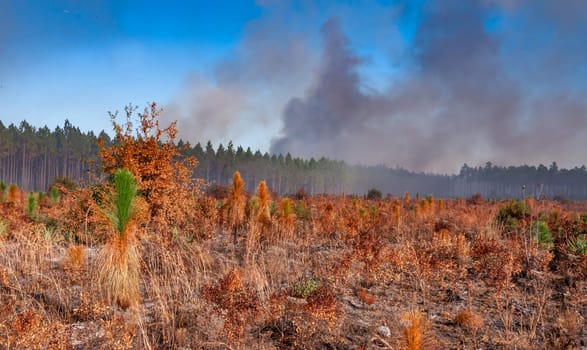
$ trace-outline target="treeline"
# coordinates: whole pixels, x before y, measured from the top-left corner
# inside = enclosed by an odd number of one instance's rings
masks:
[[[473,193],[481,193],[484,197],[496,198],[531,197],[538,198],[544,196],[548,198],[569,199],[587,199],[587,169],[584,165],[570,169],[560,169],[555,161],[548,167],[544,165],[532,166],[527,165],[503,167],[494,165],[489,161],[482,167],[469,167],[466,163],[461,169],[459,175],[454,178],[454,193],[456,197],[469,195]]]
[[[97,137],[92,131],[85,133],[66,120],[63,126],[50,130],[47,126],[36,128],[23,120],[18,126],[12,124],[5,126],[0,120],[0,179],[6,183],[15,183],[25,190],[46,190],[56,177],[66,177],[75,180],[87,179],[89,175],[89,164],[97,158],[98,147],[97,143],[98,137],[103,137],[110,143],[108,135],[103,132]]]
[[[264,180],[272,191],[281,194],[291,194],[301,190],[311,195],[324,193],[335,194],[363,194],[373,187],[385,193],[401,195],[405,192],[433,194],[437,196],[451,196],[453,177],[442,175],[415,173],[403,169],[380,166],[364,166],[350,165],[344,162],[323,157],[318,159],[305,159],[293,157],[289,154],[272,155],[258,151],[253,152],[250,148],[236,147],[230,142],[226,147],[221,144],[215,149],[209,141],[204,147],[198,142],[194,147],[188,145],[183,154],[195,156],[200,161],[194,175],[214,184],[226,185],[230,183],[234,171],[238,170],[245,181],[248,190],[252,192],[259,180]],[[180,141],[180,146],[187,146]]]
[[[555,162],[550,165],[501,167],[488,163],[484,166],[476,167],[463,166],[458,175],[441,175],[410,172],[404,169],[381,166],[358,166],[327,158],[305,159],[284,155],[274,155],[236,146],[231,142],[214,147],[211,143],[191,145],[180,140],[178,144],[184,155],[195,156],[199,164],[194,170],[194,176],[205,179],[208,183],[224,186],[229,184],[235,170],[240,171],[248,191],[252,192],[259,180],[265,180],[270,189],[279,194],[292,194],[302,189],[308,194],[330,193],[365,194],[370,188],[375,188],[386,194],[398,196],[406,192],[424,195],[432,194],[438,197],[468,197],[476,193],[488,198],[507,198],[529,196],[553,198],[557,196],[573,199],[587,199],[587,170],[584,166],[571,169],[559,169]],[[97,141],[100,137],[106,145],[114,142],[107,133],[82,132],[66,120],[63,126],[51,130],[46,127],[36,128],[24,121],[17,126],[0,124],[0,179],[6,183],[16,183],[26,190],[46,190],[56,177],[66,177],[77,181],[90,179],[92,175],[96,175]]]

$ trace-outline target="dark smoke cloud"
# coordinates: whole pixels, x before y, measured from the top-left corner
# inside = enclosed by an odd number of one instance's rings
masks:
[[[292,98],[284,108],[282,117],[284,125],[280,135],[272,141],[271,151],[277,153],[290,152],[295,155],[308,157],[324,155],[353,162],[394,165],[400,165],[412,170],[454,172],[464,163],[476,165],[489,161],[499,164],[548,163],[555,161],[566,167],[587,163],[587,104],[583,97],[587,90],[587,43],[581,33],[587,32],[587,22],[581,20],[581,15],[587,12],[587,3],[577,0],[562,3],[552,0],[525,1],[503,0],[469,1],[427,1],[420,10],[420,22],[412,44],[410,70],[387,91],[376,92],[363,85],[359,70],[363,62],[354,52],[336,20],[329,20],[322,28],[323,51],[319,68],[313,83],[302,98]],[[498,23],[491,23],[491,16],[498,13]]]
[[[322,28],[324,50],[317,83],[308,91],[304,99],[295,98],[289,101],[285,108],[283,116],[287,135],[273,142],[271,151],[275,153],[285,153],[289,151],[298,154],[318,156],[320,152],[332,157],[342,159],[349,159],[344,155],[348,152],[345,139],[351,135],[365,132],[368,127],[365,122],[378,119],[390,112],[390,103],[382,96],[364,94],[360,90],[360,79],[356,69],[362,61],[351,52],[348,39],[341,33],[339,22],[335,20],[329,20]]]

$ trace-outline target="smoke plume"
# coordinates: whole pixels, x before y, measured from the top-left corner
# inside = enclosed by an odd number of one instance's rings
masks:
[[[583,21],[587,6],[583,0],[482,0],[478,1],[436,0],[422,2],[398,1],[388,6],[366,1],[357,7],[341,4],[258,0],[265,14],[248,23],[239,44],[209,69],[194,73],[186,82],[183,90],[165,106],[166,118],[178,121],[181,138],[192,141],[228,142],[303,157],[329,157],[353,163],[399,166],[416,171],[456,173],[464,163],[475,166],[490,162],[501,165],[549,164],[553,161],[566,168],[587,163],[587,70],[587,21]],[[383,65],[390,67],[387,71],[378,69]]]
[[[315,55],[308,47],[307,37],[283,25],[287,17],[287,13],[275,11],[272,16],[250,22],[244,30],[244,37],[238,45],[226,55],[213,63],[211,67],[204,67],[204,72],[195,73],[187,79],[181,92],[174,97],[164,108],[164,117],[169,121],[178,120],[179,137],[194,142],[205,142],[210,140],[214,143],[232,141],[237,145],[268,150],[270,138],[262,135],[273,135],[279,130],[280,122],[278,116],[283,106],[292,95],[301,93],[311,77],[311,71],[314,65]]]
[[[413,38],[410,68],[402,79],[385,91],[375,91],[364,87],[358,71],[363,62],[353,51],[338,22],[330,19],[322,28],[323,49],[319,70],[312,85],[302,98],[292,98],[283,109],[283,128],[279,137],[272,140],[271,151],[275,153],[290,152],[296,156],[315,157],[324,155],[357,163],[397,165],[420,171],[456,172],[464,162],[475,165],[490,161],[500,164],[547,163],[554,161],[570,166],[586,163],[587,158],[581,150],[587,146],[587,105],[577,92],[585,90],[585,80],[576,80],[577,69],[585,75],[587,54],[585,40],[577,36],[580,28],[587,28],[577,17],[587,6],[574,0],[566,8],[553,1],[502,1],[468,2],[451,0],[427,2],[420,11],[421,21]],[[500,12],[503,23],[492,24],[490,14]],[[551,35],[531,41],[533,33],[545,32]],[[529,58],[530,49],[538,49],[539,57]],[[514,24],[525,26],[519,35]],[[524,16],[524,23],[517,20]]]

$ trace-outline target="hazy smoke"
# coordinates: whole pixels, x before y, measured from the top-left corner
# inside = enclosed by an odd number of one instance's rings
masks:
[[[500,1],[468,2],[450,0],[428,2],[421,11],[421,22],[413,39],[412,64],[404,79],[394,84],[388,91],[374,92],[364,87],[358,69],[362,62],[354,53],[336,21],[329,20],[322,28],[323,48],[321,64],[313,84],[302,98],[292,98],[284,108],[282,135],[272,141],[271,151],[308,157],[324,155],[353,162],[401,165],[413,170],[455,172],[465,162],[475,165],[490,161],[501,164],[546,163],[553,161],[569,166],[586,163],[587,106],[581,96],[585,91],[587,44],[580,36],[587,28],[577,17],[587,9],[581,1],[572,1],[567,8],[554,1]],[[501,11],[503,23],[491,24],[491,11]],[[533,48],[540,54],[531,58]],[[548,32],[544,38],[531,38]],[[524,22],[516,21],[524,15]]]
[[[187,80],[183,91],[165,106],[165,116],[171,120],[179,119],[180,138],[192,141],[234,142],[245,146],[306,157],[327,156],[352,163],[398,165],[416,171],[457,172],[464,163],[475,166],[489,161],[500,165],[549,163],[553,161],[564,167],[587,164],[587,60],[587,25],[587,3],[583,0],[482,0],[478,1],[434,0],[420,3],[404,0],[387,7],[369,2],[362,3],[361,10],[369,13],[356,15],[356,8],[338,4],[260,0],[258,4],[264,7],[264,15],[248,24],[239,45],[222,59],[215,62],[211,74],[195,73]],[[394,75],[377,70],[383,63],[395,69]],[[334,14],[336,19],[325,20],[324,13]]]
[[[360,91],[360,79],[356,70],[361,61],[358,57],[354,56],[349,47],[348,39],[342,34],[337,20],[329,20],[322,28],[324,50],[316,84],[307,93],[304,99],[295,98],[289,101],[283,113],[285,137],[273,141],[271,151],[275,153],[291,152],[297,155],[312,156],[324,155],[340,159],[355,161],[366,160],[359,153],[353,152],[353,138],[368,132],[371,128],[368,123],[382,118],[391,111],[389,101],[382,96],[367,94]]]
[[[250,146],[254,148],[269,149],[270,138],[262,135],[273,135],[279,130],[280,122],[277,117],[283,106],[292,95],[301,93],[311,77],[311,70],[314,65],[315,53],[309,50],[306,37],[283,25],[286,21],[286,13],[274,12],[270,18],[265,18],[250,22],[244,30],[244,38],[235,49],[223,58],[213,63],[211,67],[204,67],[205,71],[211,70],[211,74],[195,73],[186,81],[182,92],[176,96],[164,108],[164,117],[170,121],[178,120],[179,137],[194,142],[205,142],[210,140],[215,143],[232,141],[237,145]]]

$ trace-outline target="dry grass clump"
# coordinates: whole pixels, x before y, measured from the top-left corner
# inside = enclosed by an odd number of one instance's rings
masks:
[[[113,237],[103,246],[98,257],[99,264],[100,268],[99,273],[99,283],[108,300],[110,300],[120,307],[125,308],[138,304],[140,298],[139,289],[139,279],[140,255],[136,243],[116,237]]]
[[[454,321],[457,325],[463,328],[472,333],[473,333],[481,329],[485,326],[483,319],[478,315],[469,309],[462,310],[455,316]]]
[[[85,251],[85,247],[81,245],[71,245],[67,250],[67,258],[68,256],[67,264],[69,268],[75,271],[79,270],[85,263],[86,256]]]
[[[182,238],[170,241],[158,235],[150,235],[141,239],[142,272],[141,279],[143,324],[139,333],[140,341],[144,348],[156,348],[161,344],[165,344],[171,348],[198,348],[202,339],[219,337],[222,331],[222,324],[218,325],[218,316],[214,315],[212,307],[203,301],[198,295],[201,288],[211,282],[214,277],[211,273],[213,269],[219,269],[209,249],[209,245],[188,241]]]
[[[420,311],[414,309],[403,314],[401,319],[405,323],[403,335],[403,344],[402,348],[406,350],[417,350],[424,349],[426,345],[430,344],[428,332],[429,330],[429,324],[427,320]]]
[[[572,349],[579,348],[582,329],[581,325],[585,325],[585,319],[578,310],[566,310],[556,317],[554,328],[548,343],[549,348],[554,349]]]

